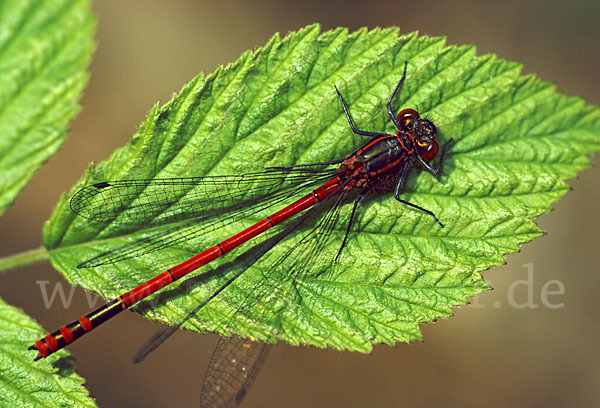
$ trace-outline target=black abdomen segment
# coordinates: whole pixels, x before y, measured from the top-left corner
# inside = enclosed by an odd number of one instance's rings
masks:
[[[110,302],[88,314],[60,328],[54,332],[47,335],[28,348],[30,350],[38,350],[39,353],[35,360],[46,357],[76,340],[86,333],[127,308],[127,306],[119,298]]]

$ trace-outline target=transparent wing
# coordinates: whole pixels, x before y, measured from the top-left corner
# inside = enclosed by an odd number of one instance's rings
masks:
[[[108,221],[112,217],[119,222],[129,222],[146,220],[148,224],[171,222],[180,218],[188,220],[179,223],[131,243],[126,244],[101,254],[80,264],[80,268],[96,267],[138,257],[159,250],[181,244],[210,231],[218,229],[283,202],[303,192],[307,189],[321,184],[332,176],[335,170],[309,170],[304,169],[269,170],[251,175],[239,176],[207,177],[188,179],[135,180],[99,183],[86,187],[78,192],[71,200],[71,206],[76,213],[96,221]],[[181,192],[192,179],[195,183],[187,194]],[[217,185],[220,189],[218,193],[213,192]]]
[[[281,193],[313,181],[321,176],[333,174],[333,169],[320,169],[307,166],[265,169],[261,172],[235,176],[213,176],[185,178],[124,180],[102,182],[87,186],[78,191],[72,198],[70,204],[72,212],[96,222],[106,222],[137,225],[163,225],[167,223],[190,219],[207,218],[220,214],[224,211],[232,211],[250,202],[264,201],[274,194]]]
[[[335,261],[330,252],[322,250],[326,245],[337,225],[345,203],[350,195],[349,191],[343,188],[353,180],[350,178],[338,188],[341,192],[336,192],[304,213],[276,235],[265,242],[261,249],[222,286],[218,290],[188,313],[177,325],[163,328],[146,341],[137,352],[133,359],[133,363],[140,363],[179,329],[182,325],[193,317],[209,302],[225,290],[251,266],[257,263],[262,257],[283,240],[294,230],[304,224],[316,213],[324,213],[317,223],[298,241],[269,267],[255,284],[243,295],[243,299],[226,320],[226,328],[236,319],[241,317],[254,320],[270,331],[267,337],[274,337],[279,318],[277,313],[272,311],[275,306],[279,312],[284,310],[293,300],[295,282],[299,276],[309,274],[315,265],[330,265]],[[277,305],[266,307],[272,297],[277,299]],[[246,285],[241,284],[235,289],[239,290]],[[339,230],[344,231],[347,225],[343,225]]]
[[[271,349],[271,344],[247,340],[236,336],[230,337],[220,337],[211,357],[204,379],[200,399],[200,406],[208,408],[233,408],[238,406],[250,389]]]
[[[280,257],[270,267],[265,269],[258,282],[250,288],[240,305],[230,317],[230,322],[238,318],[252,319],[267,330],[266,334],[268,338],[272,339],[276,338],[277,330],[281,330],[282,314],[295,309],[301,303],[306,305],[310,300],[301,298],[297,286],[297,281],[325,270],[331,270],[335,265],[335,257],[330,250],[324,250],[328,244],[333,233],[337,228],[341,233],[346,230],[346,225],[340,225],[339,220],[344,210],[344,205],[351,194],[347,189],[340,194],[323,203],[325,215]],[[241,288],[245,285],[237,285]]]
[[[259,260],[289,234],[307,218],[311,210],[298,217],[294,222],[259,246],[257,250],[252,252],[252,257],[231,276],[229,280],[210,296],[193,309],[189,311],[185,317],[174,326],[166,326],[159,330],[144,343],[137,351],[132,360],[136,364],[141,362],[147,358],[153,351],[165,342],[168,338],[174,334],[189,320],[195,316],[208,303],[231,285],[235,281],[251,266]]]

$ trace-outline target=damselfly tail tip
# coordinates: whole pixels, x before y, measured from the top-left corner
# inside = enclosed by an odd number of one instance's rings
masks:
[[[38,353],[36,357],[35,357],[33,361],[37,361],[43,357],[39,351],[38,347],[36,345],[32,345],[28,347],[27,350],[38,351]]]

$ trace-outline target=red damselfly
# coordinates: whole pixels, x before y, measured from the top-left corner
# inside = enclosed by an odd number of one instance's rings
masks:
[[[410,169],[416,165],[435,175],[439,172],[449,140],[441,150],[438,166],[434,168],[430,163],[438,154],[437,129],[431,121],[423,118],[414,109],[403,109],[396,116],[392,104],[406,77],[406,63],[403,75],[387,102],[387,111],[397,130],[394,135],[357,129],[340,92],[335,88],[351,130],[356,134],[371,138],[365,145],[342,159],[324,162],[265,169],[261,172],[235,176],[215,176],[169,179],[107,181],[87,186],[77,192],[71,199],[71,209],[77,214],[97,222],[111,222],[131,224],[161,223],[174,225],[144,239],[101,254],[78,266],[84,268],[105,265],[139,256],[187,241],[193,237],[235,222],[303,194],[300,198],[253,225],[162,273],[91,312],[36,341],[29,349],[38,351],[37,359],[46,357],[69,344],[122,311],[184,276],[292,217],[299,215],[268,242],[251,263],[256,261],[316,212],[323,214],[317,224],[270,268],[268,275],[278,268],[291,280],[310,269],[337,223],[344,203],[353,196],[353,203],[345,233],[333,262],[337,262],[347,242],[359,203],[370,191],[390,178],[395,179],[395,197],[399,202],[430,215],[443,227],[433,212],[401,198],[402,189]],[[236,280],[246,269],[242,268],[187,316],[187,320]],[[172,332],[172,328],[152,339],[136,358],[139,362]],[[257,289],[267,291],[269,287]]]

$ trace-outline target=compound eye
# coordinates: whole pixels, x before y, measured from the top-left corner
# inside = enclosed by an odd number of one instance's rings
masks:
[[[418,149],[421,156],[424,160],[429,161],[433,160],[436,156],[439,150],[439,145],[438,143],[434,138],[429,145]]]
[[[408,108],[401,110],[398,114],[398,118],[399,120],[403,118],[408,116],[412,117],[416,119],[420,118],[420,117],[419,113],[416,110]]]
[[[407,108],[409,109],[404,109],[397,114],[398,122],[400,126],[400,130],[405,131],[410,131],[412,128],[416,120],[420,118],[418,112],[413,109]]]

